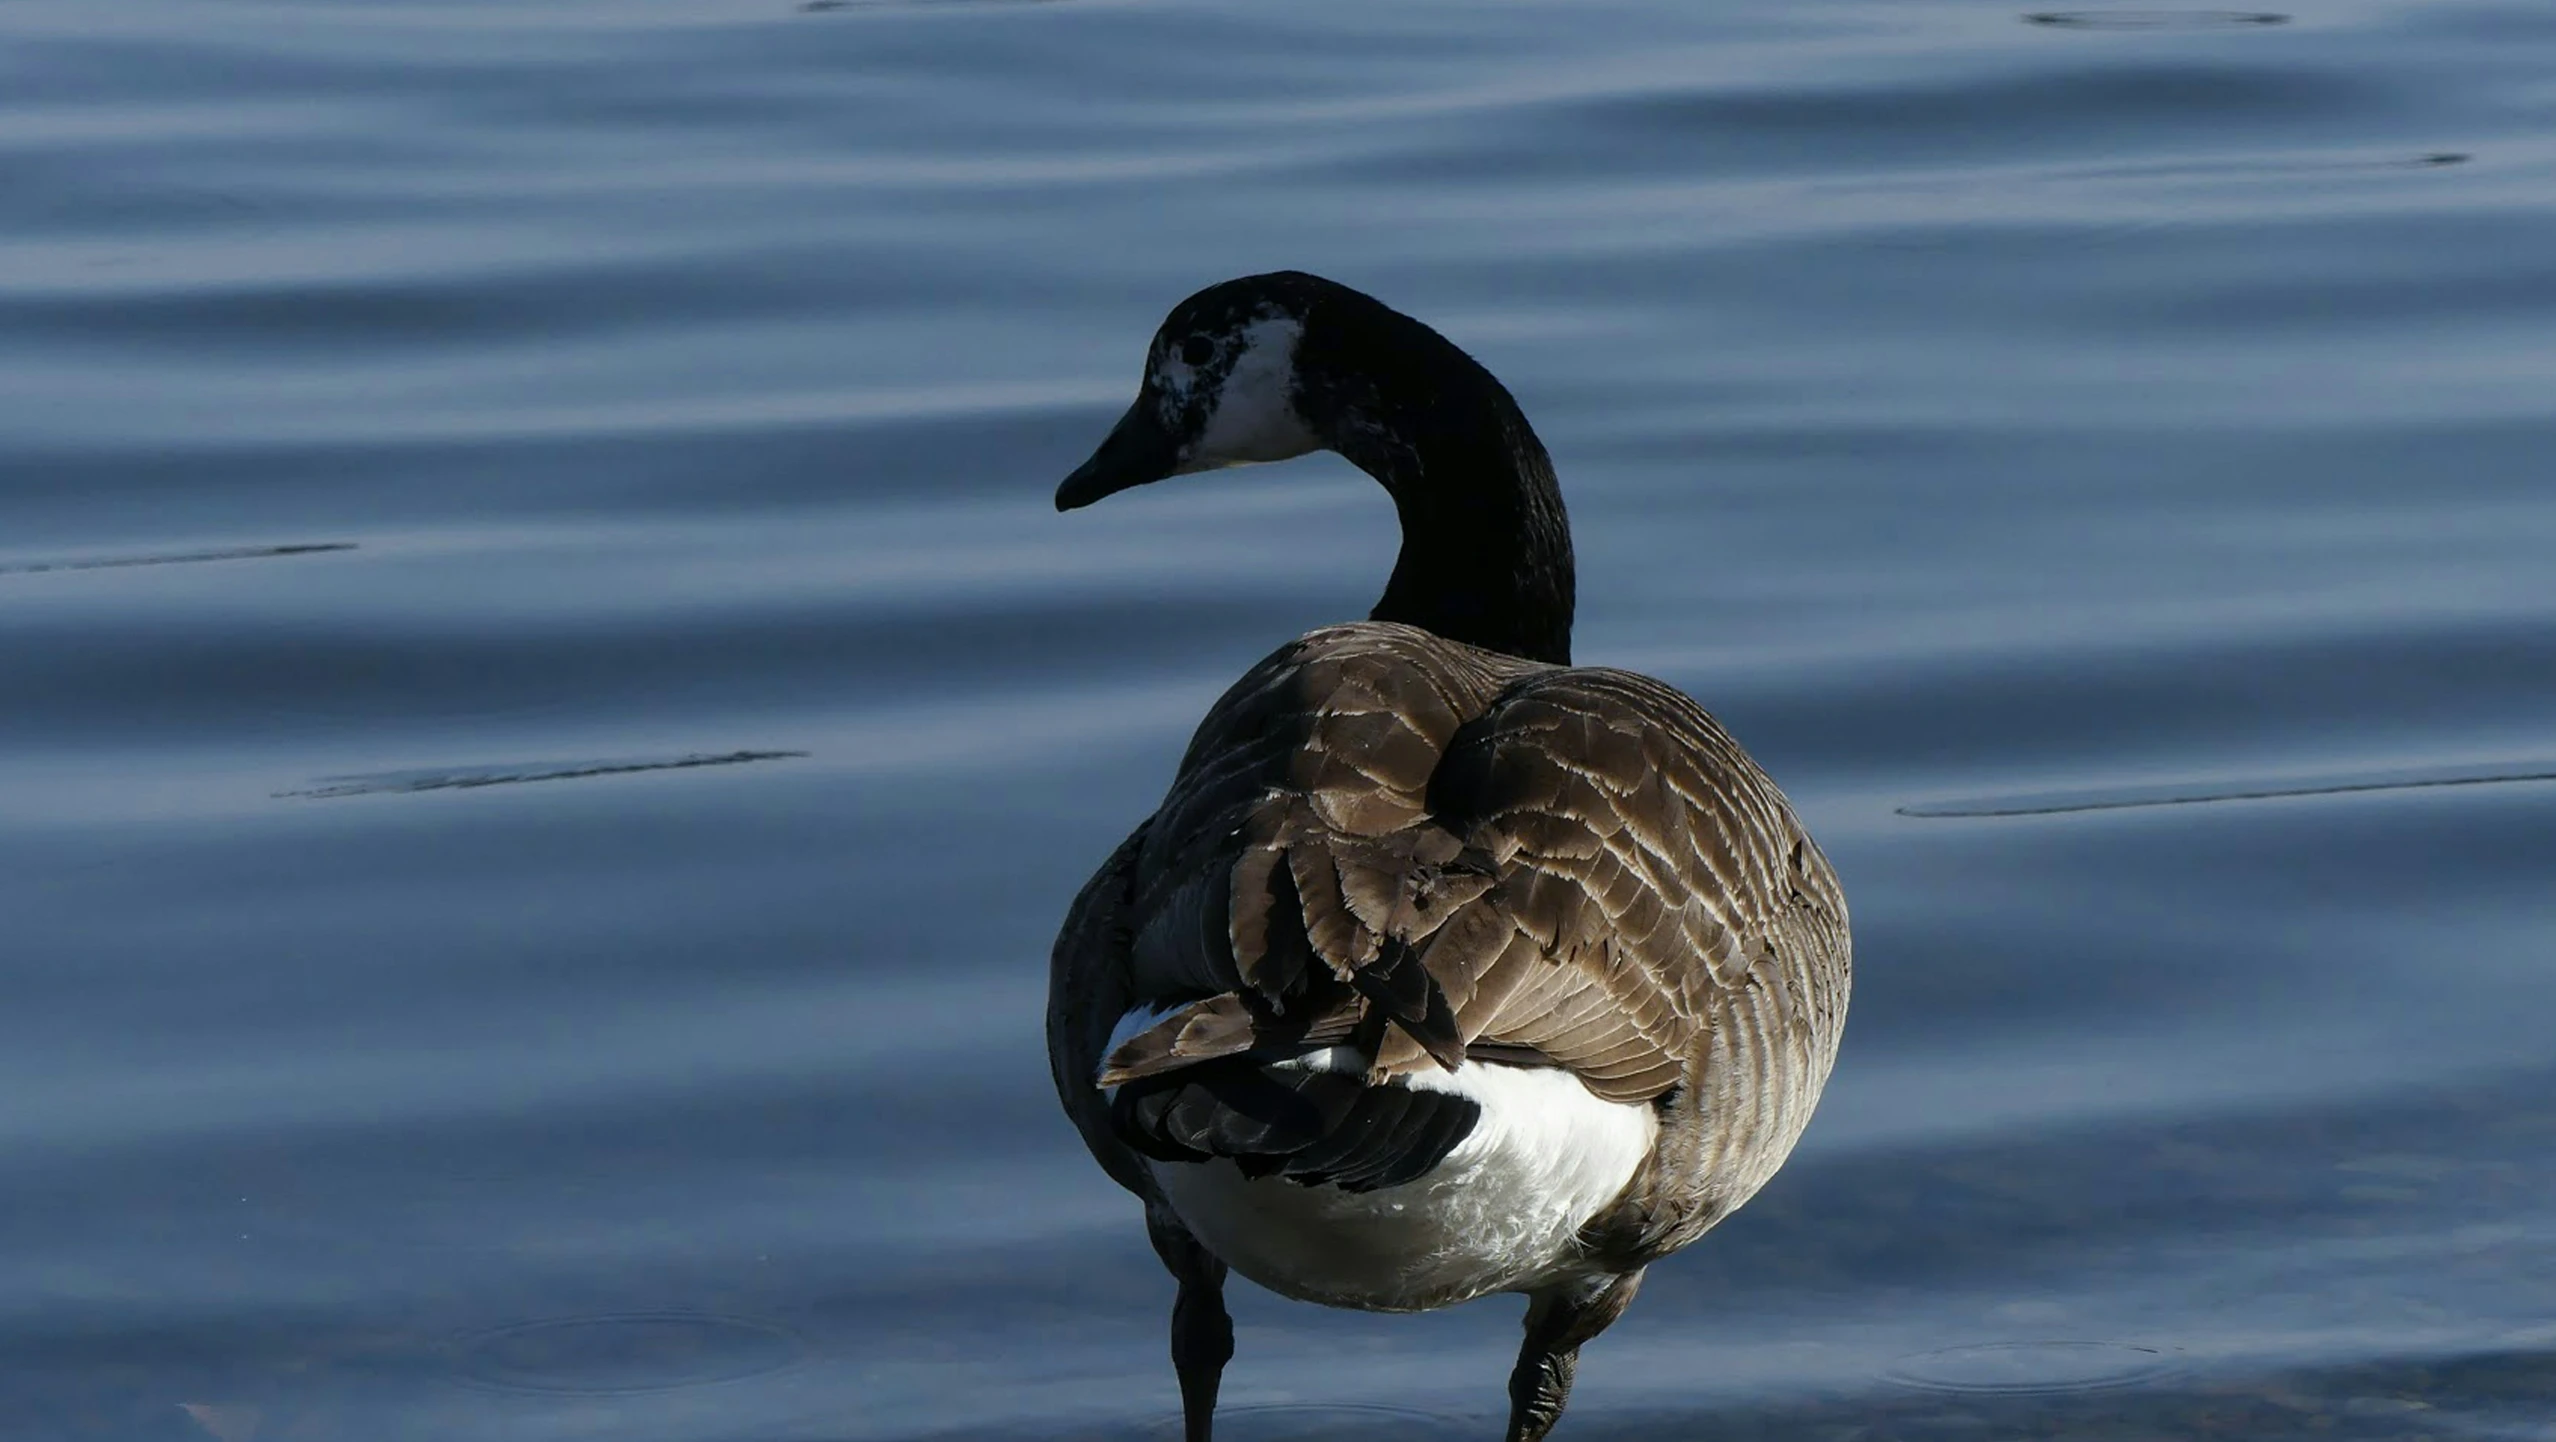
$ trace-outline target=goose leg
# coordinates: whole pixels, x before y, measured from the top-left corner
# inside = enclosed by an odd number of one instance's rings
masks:
[[[1506,1442],[1542,1442],[1562,1413],[1574,1377],[1579,1348],[1610,1325],[1623,1313],[1638,1289],[1642,1274],[1639,1269],[1609,1278],[1593,1286],[1533,1293],[1525,1319],[1526,1338],[1508,1385],[1512,1406]]]
[[[1171,1324],[1171,1349],[1183,1401],[1185,1442],[1212,1442],[1213,1417],[1223,1369],[1234,1351],[1232,1324],[1221,1297],[1227,1267],[1174,1220],[1148,1213],[1148,1232],[1156,1252],[1179,1283]]]

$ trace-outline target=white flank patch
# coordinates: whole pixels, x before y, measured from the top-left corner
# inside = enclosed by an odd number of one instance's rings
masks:
[[[1288,459],[1322,448],[1296,411],[1292,399],[1296,347],[1303,331],[1299,322],[1282,316],[1257,320],[1239,332],[1240,351],[1215,396],[1199,438],[1174,474],[1184,474],[1226,466]]]
[[[1651,1107],[1599,1100],[1566,1071],[1476,1061],[1453,1074],[1432,1070],[1409,1076],[1409,1085],[1471,1097],[1483,1110],[1475,1129],[1433,1172],[1404,1186],[1361,1194],[1270,1179],[1245,1180],[1230,1162],[1147,1163],[1179,1216],[1214,1253],[1258,1284],[1299,1300],[1375,1311],[1414,1311],[1444,1306],[1497,1291],[1526,1290],[1581,1272],[1575,1239],[1580,1226],[1618,1196],[1656,1142],[1657,1121]]]

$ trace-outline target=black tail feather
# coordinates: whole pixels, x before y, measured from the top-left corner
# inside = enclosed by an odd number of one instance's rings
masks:
[[[1313,1140],[1288,1159],[1295,1175],[1309,1184],[1334,1183],[1346,1186],[1359,1179],[1379,1134],[1391,1135],[1404,1110],[1403,1100],[1411,1094],[1406,1087],[1378,1088],[1360,1097],[1340,1123],[1326,1135]]]
[[[1132,1149],[1157,1160],[1183,1163],[1230,1158],[1246,1176],[1278,1176],[1307,1185],[1333,1185],[1356,1193],[1415,1181],[1437,1165],[1472,1131],[1480,1116],[1479,1104],[1463,1096],[1411,1088],[1398,1081],[1373,1086],[1360,1074],[1283,1067],[1246,1057],[1229,1057],[1134,1081],[1119,1087],[1111,1109],[1113,1129]]]

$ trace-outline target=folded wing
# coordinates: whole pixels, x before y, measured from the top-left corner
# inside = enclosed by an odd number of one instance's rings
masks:
[[[1211,711],[1128,866],[1124,992],[1164,1017],[1112,1050],[1086,1042],[1087,1077],[1115,1086],[1232,1056],[1280,1057],[1344,1043],[1371,1060],[1370,1079],[1464,1064],[1467,1056],[1562,1066],[1605,1099],[1649,1103],[1703,1085],[1750,1106],[1748,1078],[1704,1071],[1780,1067],[1779,1050],[1836,1030],[1813,962],[1844,939],[1844,908],[1832,877],[1771,782],[1694,702],[1663,684],[1622,671],[1545,667],[1450,643],[1412,628],[1369,623],[1314,632],[1253,669]]]

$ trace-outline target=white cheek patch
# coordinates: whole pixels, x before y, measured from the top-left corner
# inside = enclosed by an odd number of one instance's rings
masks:
[[[1241,349],[1215,396],[1198,440],[1175,473],[1184,474],[1218,467],[1286,459],[1322,448],[1296,410],[1292,400],[1295,351],[1303,329],[1295,319],[1275,317],[1254,322],[1239,333]]]

